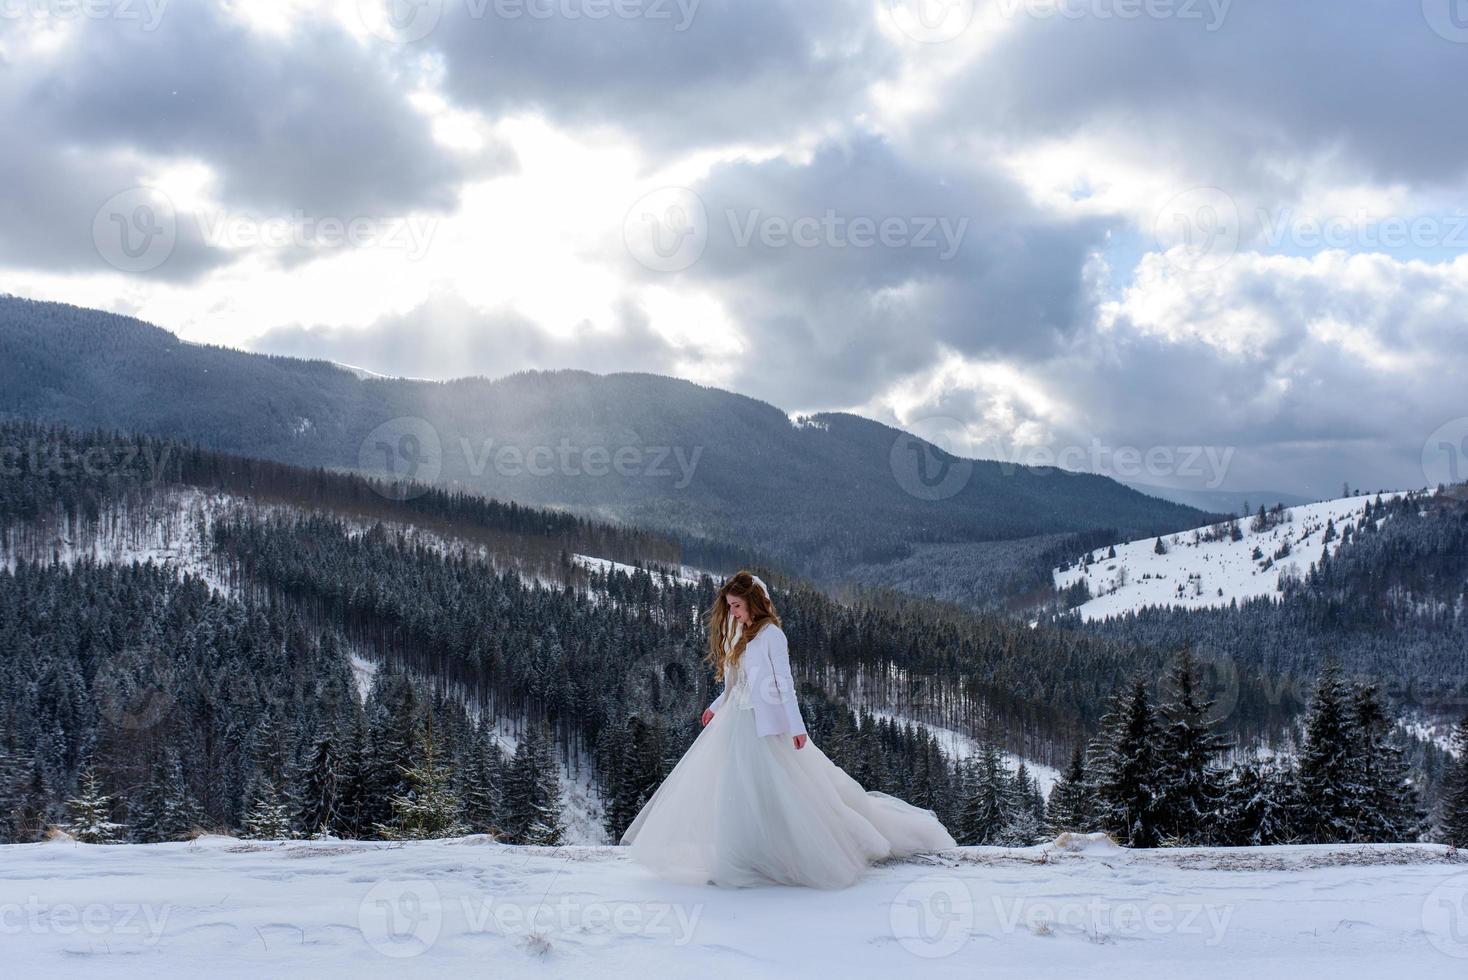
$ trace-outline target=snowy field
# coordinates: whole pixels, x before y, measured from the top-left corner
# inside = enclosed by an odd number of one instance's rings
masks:
[[[1292,520],[1260,532],[1250,530],[1251,516],[1239,519],[1242,540],[1195,541],[1192,529],[1163,537],[1168,554],[1155,554],[1156,537],[1116,545],[1116,558],[1107,558],[1108,548],[1092,552],[1095,562],[1088,568],[1054,569],[1052,576],[1056,588],[1064,589],[1085,578],[1092,598],[1076,608],[1084,620],[1100,619],[1152,606],[1203,608],[1228,605],[1232,601],[1277,594],[1281,574],[1302,576],[1327,548],[1333,555],[1341,543],[1340,534],[1346,524],[1354,524],[1377,495],[1348,497],[1288,508]],[[1334,520],[1337,537],[1327,544],[1323,542],[1327,522]],[[1291,554],[1279,558],[1273,557],[1288,542]],[[1399,497],[1403,492],[1381,494],[1383,501]],[[1252,557],[1257,547],[1262,558]]]
[[[207,836],[189,844],[86,846],[64,840],[0,848],[0,924],[7,976],[78,977],[441,976],[562,977],[861,977],[1290,978],[1459,980],[1468,975],[1468,859],[1433,845],[1124,851],[1104,841],[1025,849],[959,848],[931,858],[874,867],[860,884],[838,893],[774,887],[739,891],[671,885],[648,875],[615,847],[515,848],[476,838],[403,844],[324,842],[257,843]]]

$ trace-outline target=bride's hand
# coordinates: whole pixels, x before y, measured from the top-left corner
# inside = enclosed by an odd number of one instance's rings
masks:
[[[714,716],[714,712],[710,709],[706,709],[703,713],[701,719],[701,725],[706,726],[710,723]]]
[[[807,741],[807,734],[801,734],[793,737],[794,748],[798,750],[803,748]]]

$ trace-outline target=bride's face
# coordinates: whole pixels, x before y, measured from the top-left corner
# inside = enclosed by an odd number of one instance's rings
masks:
[[[750,624],[750,616],[748,604],[744,599],[733,595],[728,595],[726,598],[731,614],[735,620],[747,626]]]

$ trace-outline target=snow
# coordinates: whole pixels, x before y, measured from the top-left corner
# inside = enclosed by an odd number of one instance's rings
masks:
[[[478,837],[396,844],[339,841],[249,842],[210,836],[180,844],[93,846],[63,840],[3,848],[0,919],[10,976],[307,976],[495,975],[519,978],[818,977],[1165,977],[1461,980],[1468,968],[1468,864],[1440,846],[1303,847],[1126,851],[1097,836],[1026,849],[963,848],[874,867],[853,888],[832,892],[773,886],[741,890],[674,885],[655,878],[614,847],[513,848]]]
[[[605,574],[616,571],[631,575],[640,570],[647,571],[655,577],[666,574],[675,581],[683,584],[697,585],[704,572],[694,567],[680,564],[674,565],[650,564],[643,570],[633,565],[577,553],[572,556],[572,561],[590,570]]]
[[[942,750],[950,759],[963,759],[978,754],[981,748],[980,742],[972,737],[954,729],[939,726],[923,721],[923,725],[936,737]],[[1041,791],[1047,798],[1061,775],[1058,769],[1029,760],[1008,752],[1001,752],[1001,759],[1012,775],[1022,760],[1039,786]],[[880,720],[889,718],[904,724],[911,719],[906,716],[878,710],[866,709],[876,718]]]
[[[77,533],[76,527],[53,523],[45,534],[21,547],[14,540],[17,529],[12,529],[11,540],[0,540],[0,567],[13,571],[18,557],[48,561],[54,557],[67,566],[86,558],[105,564],[154,563],[162,567],[202,577],[214,590],[228,594],[231,590],[227,581],[219,575],[213,555],[212,523],[241,498],[203,492],[191,487],[172,487],[157,494],[150,503],[130,506],[113,506],[105,509],[94,530]]]
[[[1093,598],[1076,608],[1084,620],[1101,619],[1154,606],[1196,608],[1229,606],[1230,601],[1278,595],[1280,575],[1302,576],[1327,547],[1333,555],[1341,543],[1340,534],[1346,524],[1355,523],[1377,495],[1342,498],[1288,508],[1292,520],[1261,532],[1250,530],[1251,515],[1239,519],[1242,540],[1193,541],[1194,533],[1207,533],[1207,526],[1163,537],[1168,554],[1155,554],[1156,537],[1116,545],[1116,559],[1107,559],[1108,548],[1092,552],[1095,562],[1088,568],[1055,569],[1052,574],[1056,589],[1064,589],[1084,578]],[[1267,569],[1260,568],[1287,541],[1292,554],[1278,559]],[[1327,520],[1334,520],[1337,537],[1328,544],[1322,544]],[[1384,501],[1402,496],[1406,491],[1380,494]],[[1264,557],[1257,561],[1250,557],[1257,545]]]
[[[365,658],[359,653],[354,651],[349,654],[349,660],[354,682],[356,686],[360,700],[365,704],[370,694],[378,669],[378,665]]]

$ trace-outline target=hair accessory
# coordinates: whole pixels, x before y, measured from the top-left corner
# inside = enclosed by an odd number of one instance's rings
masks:
[[[772,603],[772,597],[768,588],[762,579],[758,576],[751,573],[751,577],[753,581]]]

